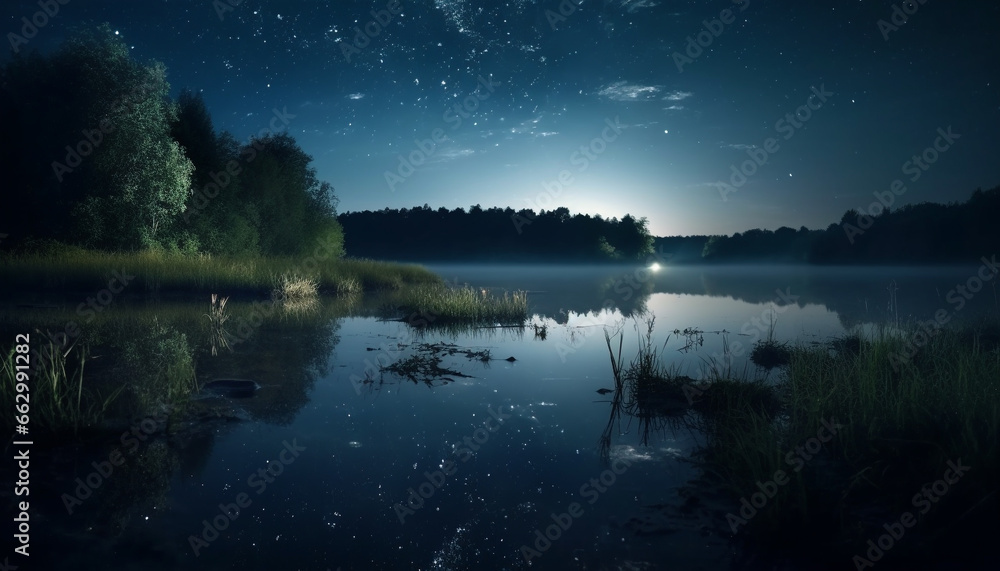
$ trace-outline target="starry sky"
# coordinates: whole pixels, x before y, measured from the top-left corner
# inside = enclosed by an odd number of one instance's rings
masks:
[[[824,228],[850,208],[866,208],[898,178],[907,188],[893,204],[965,200],[974,189],[999,185],[1000,47],[996,40],[1000,9],[995,3],[946,0],[887,1],[655,0],[321,0],[69,0],[22,49],[52,50],[77,26],[107,22],[125,39],[137,59],[165,62],[174,93],[185,87],[201,92],[218,128],[244,140],[270,125],[277,109],[288,121],[287,130],[313,158],[320,178],[334,184],[342,211],[420,206],[556,208],[611,217],[646,216],[655,235],[727,234],[752,228]],[[36,1],[6,1],[1,11],[4,33],[16,33],[40,9]],[[752,173],[741,182],[733,169]]]

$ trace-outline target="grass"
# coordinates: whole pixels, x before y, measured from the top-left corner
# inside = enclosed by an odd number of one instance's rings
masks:
[[[766,338],[756,341],[753,346],[750,355],[751,362],[767,370],[786,365],[789,363],[791,356],[790,344],[777,341],[775,334],[776,319],[772,313]]]
[[[239,258],[198,257],[149,251],[129,253],[106,253],[64,246],[58,250],[15,254],[7,253],[0,257],[0,275],[3,279],[0,289],[7,291],[96,291],[108,287],[110,281],[119,275],[129,293],[161,292],[186,292],[269,293],[276,288],[285,285],[282,280],[308,275],[304,281],[314,282],[317,292],[327,294],[344,294],[364,291],[397,290],[410,285],[440,284],[442,279],[422,267],[356,259],[316,260],[312,258],[279,257]]]
[[[419,323],[424,326],[445,326],[457,324],[465,326],[523,326],[529,317],[526,292],[505,293],[498,295],[469,287],[453,288],[437,285],[425,285],[405,289],[395,293],[386,300],[387,311],[385,317],[402,319],[401,315],[419,315],[424,317]]]
[[[84,388],[84,368],[90,356],[86,345],[74,343],[64,350],[53,340],[36,331],[33,335],[44,338],[29,375],[15,369],[16,345],[9,350],[6,355],[0,355],[0,401],[5,410],[18,412],[18,416],[26,414],[30,420],[28,427],[32,434],[43,432],[54,433],[67,431],[75,433],[94,426],[102,420],[105,412],[123,389],[119,388],[105,395],[101,395]],[[6,428],[13,428],[15,417],[4,414]],[[20,410],[14,407],[28,405]]]
[[[686,410],[697,412],[697,425],[706,440],[697,456],[712,481],[728,489],[734,502],[760,491],[758,483],[772,481],[780,469],[789,479],[758,513],[738,529],[738,538],[775,552],[833,550],[848,561],[855,552],[865,553],[867,540],[886,532],[880,526],[907,511],[916,514],[912,497],[942,477],[951,460],[973,467],[926,516],[918,516],[918,531],[907,532],[924,537],[965,537],[990,524],[990,505],[995,506],[1000,470],[1000,329],[995,325],[935,332],[910,358],[901,359],[918,327],[904,324],[902,336],[895,327],[878,329],[869,334],[855,333],[822,346],[786,346],[787,364],[775,382],[751,378],[748,369],[735,373],[731,367],[711,366],[708,380],[699,384],[666,365],[652,339],[652,319],[644,336],[640,334],[637,355],[627,365],[621,357],[621,339],[616,357],[609,334],[605,333],[617,390],[614,403],[640,421],[640,434],[658,419],[681,415],[683,391],[694,396]],[[817,436],[824,422],[843,425],[799,470],[795,451]],[[934,542],[915,541],[893,549],[892,558],[911,562],[929,554]]]
[[[301,275],[297,273],[283,273],[275,279],[275,284],[272,290],[272,299],[284,301],[286,300],[294,302],[303,300],[314,299],[318,297],[318,280],[311,277]]]
[[[921,522],[922,533],[940,532],[974,509],[982,498],[996,492],[1000,447],[995,436],[1000,430],[1000,351],[984,346],[977,332],[942,330],[901,366],[894,367],[905,348],[906,338],[880,329],[867,336],[856,334],[825,347],[792,347],[787,371],[773,393],[780,398],[781,415],[765,414],[759,406],[738,407],[728,419],[714,422],[712,461],[722,467],[740,495],[753,494],[755,482],[771,478],[775,470],[790,468],[782,456],[816,435],[824,420],[843,424],[834,440],[824,446],[822,455],[810,462],[773,505],[749,522],[743,531],[761,541],[829,543],[832,536],[843,542],[844,551],[858,548],[866,540],[881,534],[879,525],[892,516],[914,509],[911,498],[928,483],[940,479],[949,461],[959,460],[975,467],[928,518],[930,523]],[[918,544],[894,550],[895,558],[919,554]]]

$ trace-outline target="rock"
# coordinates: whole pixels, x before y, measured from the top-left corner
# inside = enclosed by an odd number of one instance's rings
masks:
[[[603,395],[606,394],[615,392],[613,391],[615,390],[605,388],[601,388],[596,391],[596,392]]]
[[[514,362],[517,360],[512,356],[509,357],[505,359],[505,360],[509,362]]]

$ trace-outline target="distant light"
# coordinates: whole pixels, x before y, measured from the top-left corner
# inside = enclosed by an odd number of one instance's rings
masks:
[[[650,267],[649,269],[654,272],[660,271],[661,267],[658,263],[654,262]]]
[[[664,130],[665,135],[666,134],[670,132],[668,130]]]

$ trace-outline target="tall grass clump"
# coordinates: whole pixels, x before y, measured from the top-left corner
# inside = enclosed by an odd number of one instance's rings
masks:
[[[0,400],[7,411],[16,411],[16,405],[28,404],[29,429],[33,434],[39,432],[77,432],[95,426],[103,420],[105,413],[120,392],[120,388],[111,390],[103,394],[84,386],[84,370],[89,357],[88,347],[75,341],[64,350],[55,340],[43,336],[42,344],[28,375],[22,375],[19,381],[15,361],[16,351],[12,348],[4,355],[0,355]],[[4,414],[6,428],[13,428],[15,416]],[[18,399],[17,394],[27,395],[28,400]],[[18,384],[24,385],[19,393]]]
[[[444,325],[457,323],[482,326],[503,325],[522,326],[528,318],[527,296],[525,292],[506,292],[500,295],[469,287],[449,288],[442,286],[431,285],[409,288],[390,298],[397,312],[408,314],[416,313],[426,316],[427,325]]]
[[[318,297],[318,280],[311,277],[303,276],[296,273],[283,273],[275,279],[275,284],[272,290],[272,298],[276,300],[282,300],[297,301],[309,299],[314,299]]]
[[[776,318],[772,312],[766,337],[755,342],[750,353],[750,360],[755,364],[765,369],[770,370],[776,367],[787,365],[791,357],[790,344],[777,341],[775,334]]]

